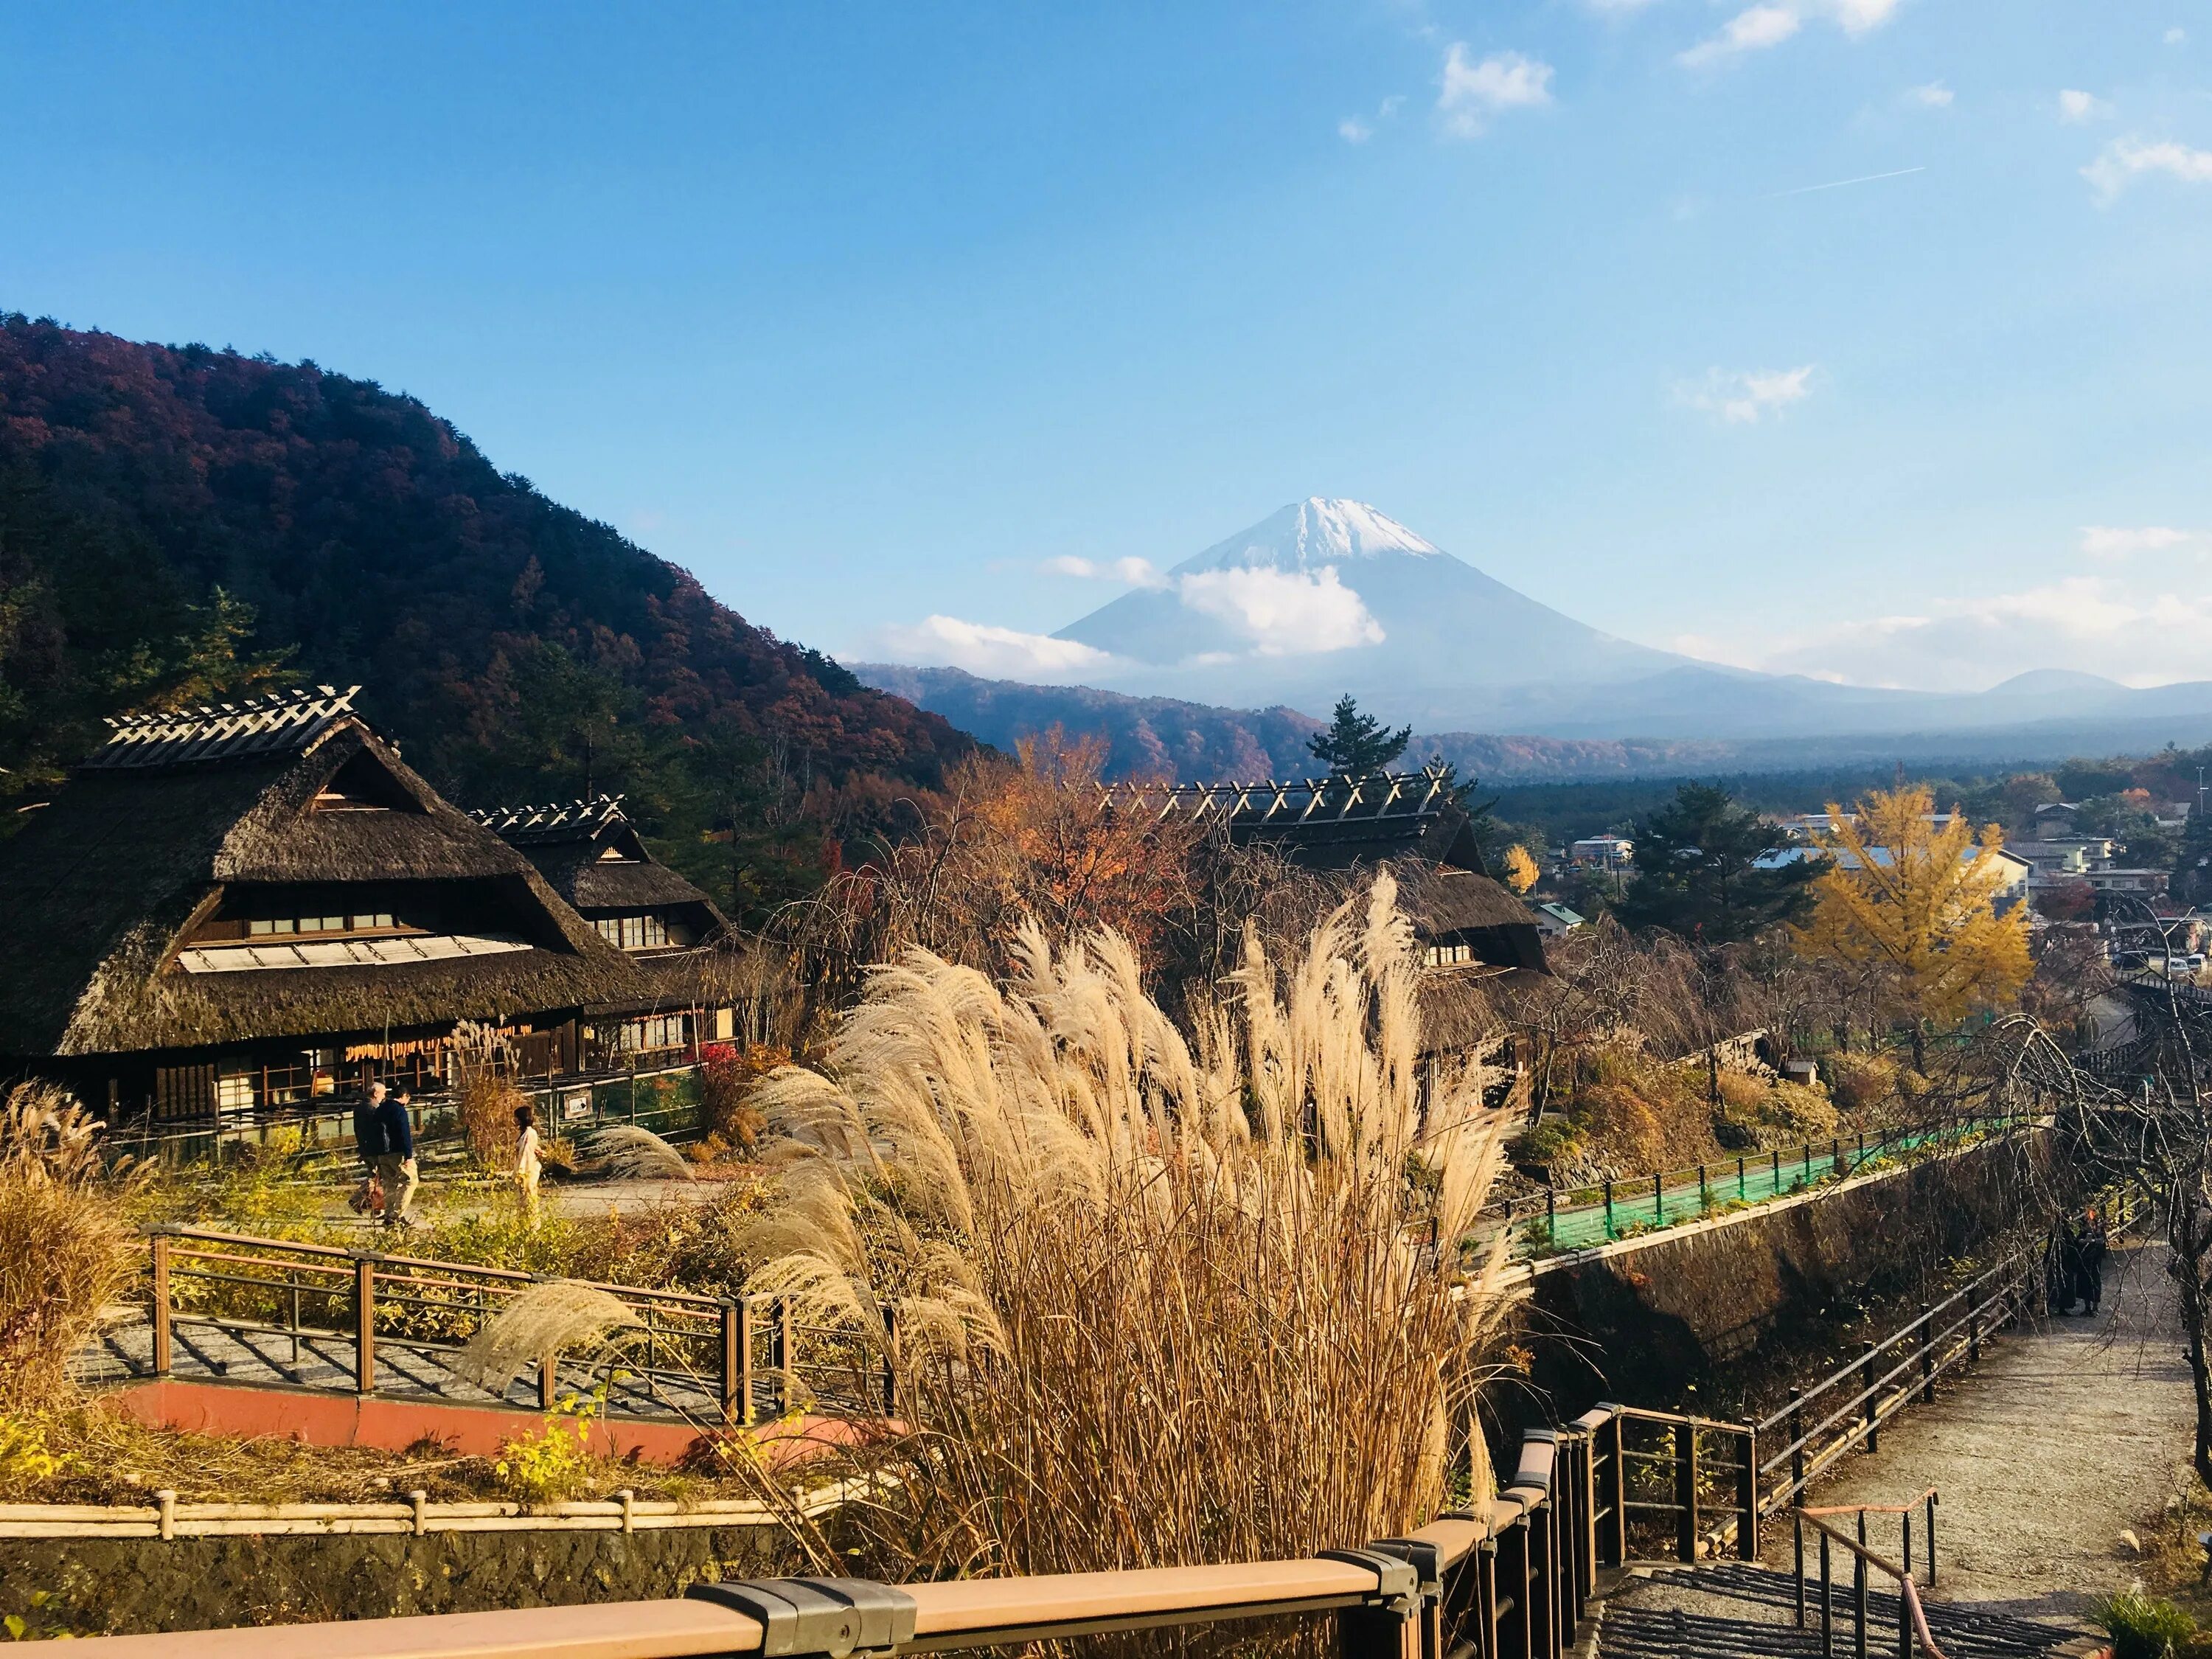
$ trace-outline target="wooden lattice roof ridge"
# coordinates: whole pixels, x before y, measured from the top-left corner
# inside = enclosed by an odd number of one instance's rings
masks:
[[[1199,818],[1214,813],[1239,824],[1276,824],[1417,817],[1451,804],[1455,773],[1449,765],[1433,764],[1415,771],[1370,773],[1356,778],[1340,775],[1300,780],[1214,783],[1115,782],[1097,786],[1107,803],[1119,809],[1154,811],[1161,818],[1184,812]]]
[[[242,700],[154,714],[109,717],[110,737],[105,744],[82,763],[82,769],[151,769],[305,751],[335,725],[354,717],[351,701],[362,688],[323,686],[275,691]]]
[[[502,806],[471,811],[468,816],[511,844],[586,839],[609,827],[629,822],[622,808],[623,795],[602,793],[592,797],[538,805]]]

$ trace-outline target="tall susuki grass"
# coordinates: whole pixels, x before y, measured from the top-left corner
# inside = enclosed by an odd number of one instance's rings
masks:
[[[1284,1557],[1387,1535],[1427,1520],[1444,1504],[1454,1464],[1488,1490],[1480,1435],[1467,1435],[1498,1309],[1488,1268],[1462,1283],[1453,1247],[1481,1204],[1499,1159],[1480,1073],[1446,1078],[1424,1106],[1411,939],[1388,877],[1317,928],[1302,960],[1279,966],[1248,935],[1240,965],[1189,1039],[1142,991],[1139,963],[1120,934],[1103,929],[1057,952],[1034,927],[1024,929],[1008,984],[919,951],[881,969],[830,1048],[824,1073],[785,1071],[763,1094],[771,1121],[793,1137],[780,1205],[751,1231],[765,1261],[751,1286],[799,1297],[803,1318],[844,1323],[896,1370],[898,1415],[854,1455],[884,1479],[872,1503],[846,1510],[877,1570],[921,1576],[1073,1571]],[[875,1312],[879,1296],[896,1304],[896,1339]]]
[[[67,1393],[66,1365],[95,1327],[101,1308],[115,1298],[131,1273],[125,1250],[133,1237],[125,1210],[129,1180],[107,1173],[94,1146],[98,1121],[64,1091],[34,1082],[13,1087],[0,1105],[0,1402],[25,1407],[49,1404]]]

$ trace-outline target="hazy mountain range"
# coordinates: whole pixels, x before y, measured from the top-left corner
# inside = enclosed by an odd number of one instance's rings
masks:
[[[2029,762],[2212,740],[2212,681],[2136,690],[2094,675],[2054,669],[2025,673],[1979,694],[1949,694],[1858,687],[1704,662],[1612,636],[1518,593],[1365,503],[1313,497],[1159,573],[1139,563],[1134,587],[1054,635],[1087,649],[1079,687],[983,680],[955,670],[863,665],[856,672],[997,744],[1054,722],[1109,737],[1115,769],[1216,775],[1302,769],[1304,736],[1347,690],[1369,710],[1416,728],[1418,753],[1438,752],[1488,776],[1649,775],[1705,769],[1774,770],[1842,761]]]

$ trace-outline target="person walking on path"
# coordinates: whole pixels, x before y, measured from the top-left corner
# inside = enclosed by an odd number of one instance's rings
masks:
[[[2087,1212],[2079,1229],[2075,1248],[2076,1289],[2083,1302],[2085,1313],[2093,1316],[2100,1311],[2103,1270],[2109,1243],[2108,1231],[2099,1211],[2093,1207]]]
[[[527,1101],[514,1109],[514,1116],[519,1133],[514,1176],[531,1227],[535,1230],[540,1219],[538,1189],[541,1174],[540,1139],[534,1121],[534,1107]]]
[[[381,1220],[386,1227],[412,1228],[417,1224],[408,1212],[419,1182],[408,1095],[404,1090],[395,1095],[383,1092],[382,1084],[371,1086],[380,1097],[374,1111],[382,1139],[374,1166],[385,1188],[385,1203]]]
[[[368,1214],[379,1202],[378,1159],[384,1149],[384,1135],[378,1113],[386,1091],[386,1084],[373,1079],[366,1084],[352,1115],[356,1152],[362,1166],[362,1180],[348,1201],[356,1214]]]

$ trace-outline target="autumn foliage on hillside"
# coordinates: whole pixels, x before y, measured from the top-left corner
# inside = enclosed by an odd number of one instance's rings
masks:
[[[616,788],[740,909],[774,902],[732,886],[737,853],[787,864],[795,889],[819,881],[878,798],[935,782],[973,744],[941,719],[861,684],[835,663],[751,626],[684,572],[498,471],[467,439],[416,401],[326,370],[205,349],[142,344],[15,317],[0,319],[0,788],[42,789],[100,737],[103,714],[239,692],[274,677],[366,687],[360,706],[434,782],[466,805]]]

